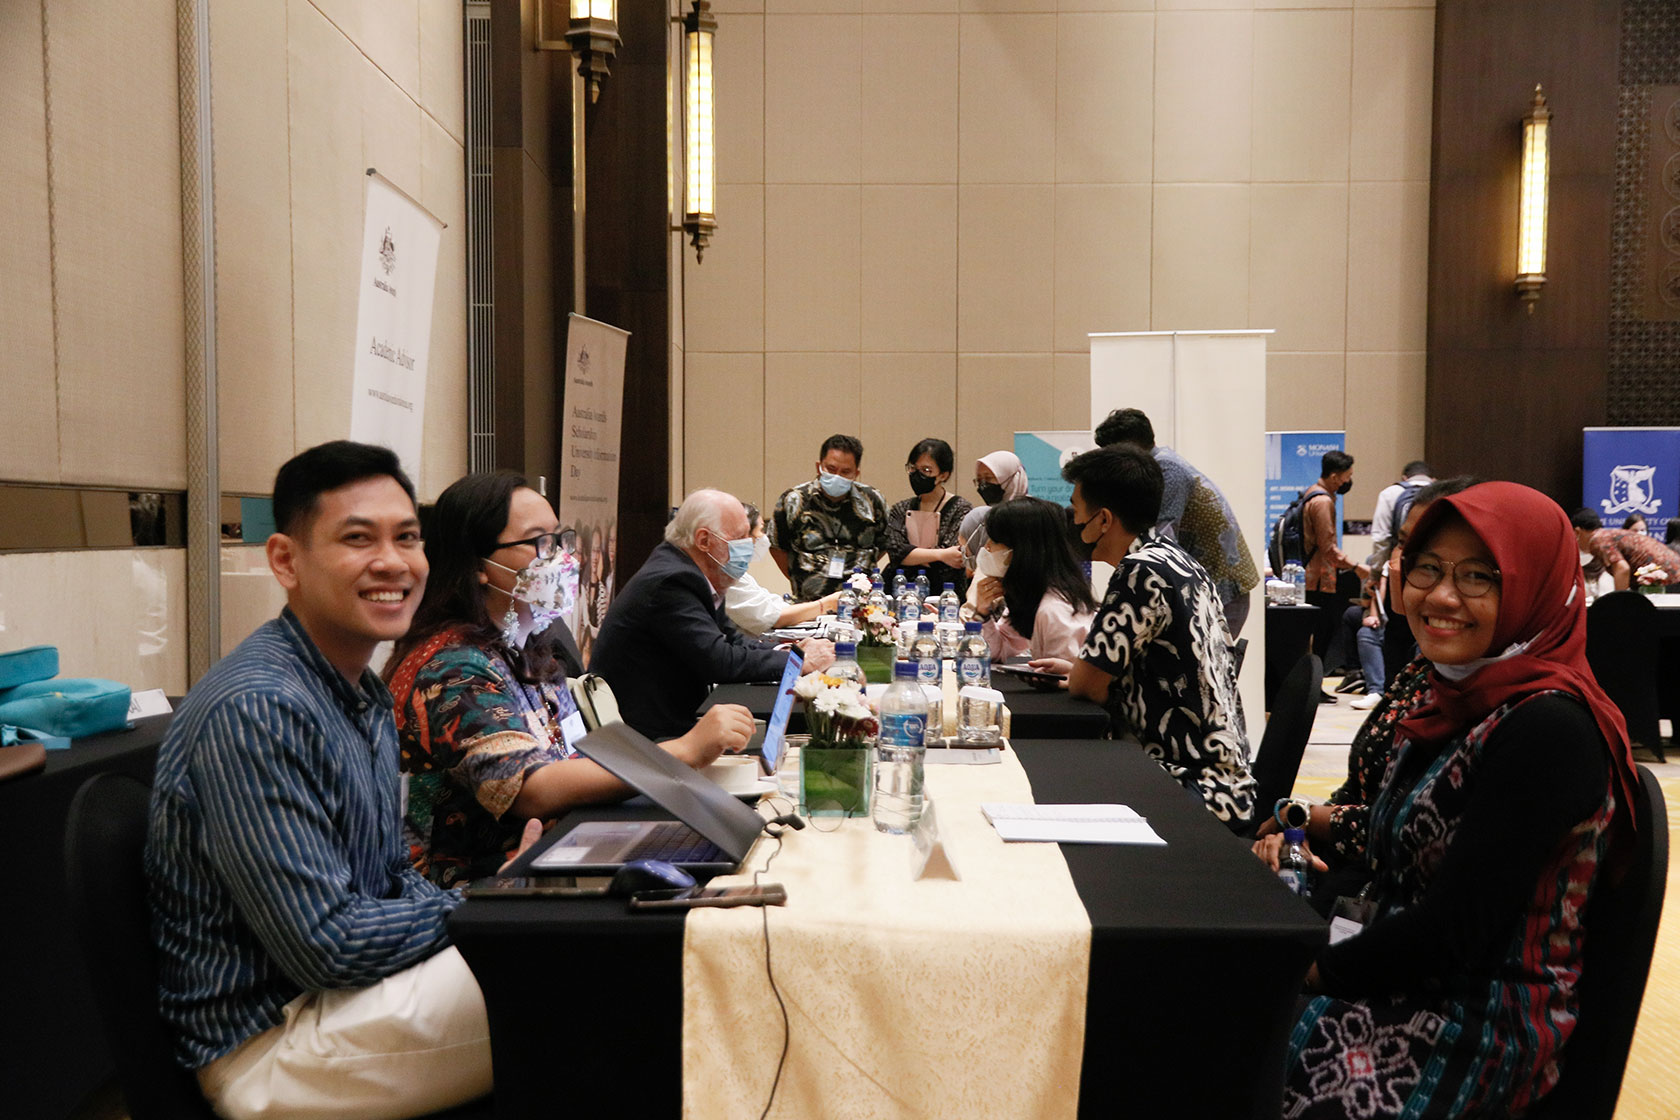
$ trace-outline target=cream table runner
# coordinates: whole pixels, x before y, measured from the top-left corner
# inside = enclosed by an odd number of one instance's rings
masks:
[[[844,821],[834,832],[790,831],[763,881],[785,883],[789,904],[767,910],[774,975],[790,1015],[791,1040],[772,1116],[786,1118],[1046,1118],[1075,1116],[1082,1059],[1091,925],[1056,844],[1004,844],[977,807],[984,801],[1031,802],[1031,786],[1014,752],[1005,750],[1000,766],[928,765],[925,789],[934,800],[943,841],[963,880],[912,880],[910,838],[879,833],[867,819]],[[764,910],[747,908],[691,910],[684,930],[683,1115],[690,1120],[758,1117],[769,1094],[782,1044],[782,1020],[765,974]],[[775,842],[761,838],[746,866],[762,867]],[[751,873],[715,880],[719,884],[750,883]]]

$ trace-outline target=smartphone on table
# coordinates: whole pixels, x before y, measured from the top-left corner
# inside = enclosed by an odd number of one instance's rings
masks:
[[[787,897],[785,889],[781,884],[772,883],[758,886],[701,887],[638,892],[629,898],[630,910],[666,910],[717,907],[784,905]]]

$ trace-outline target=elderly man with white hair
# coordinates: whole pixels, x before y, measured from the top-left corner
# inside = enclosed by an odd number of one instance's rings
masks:
[[[743,636],[728,619],[723,606],[725,591],[744,574],[754,549],[746,509],[738,499],[722,491],[702,489],[689,494],[666,529],[664,538],[633,579],[618,592],[600,629],[588,668],[608,680],[625,722],[651,739],[682,734],[693,725],[694,714],[714,684],[779,679],[788,654]],[[833,645],[825,641],[805,642],[805,671],[819,671],[833,662]]]

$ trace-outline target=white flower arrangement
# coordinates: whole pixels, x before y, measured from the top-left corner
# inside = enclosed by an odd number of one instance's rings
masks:
[[[1672,581],[1672,577],[1659,565],[1655,563],[1649,563],[1640,567],[1635,573],[1635,583],[1640,586],[1666,585]]]

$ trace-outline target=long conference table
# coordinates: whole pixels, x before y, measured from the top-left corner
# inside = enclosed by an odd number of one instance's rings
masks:
[[[1092,938],[1079,1114],[1093,1117],[1117,1114],[1235,1118],[1277,1115],[1284,1049],[1303,975],[1327,936],[1323,922],[1132,742],[1064,739],[1013,741],[1038,802],[1120,802],[1146,816],[1166,847],[1061,845],[1071,877],[1091,922]],[[498,1116],[533,1116],[610,1093],[619,1115],[674,1117],[682,1112],[682,914],[630,914],[619,899],[470,899],[453,913],[448,930],[483,988],[491,1030]],[[645,809],[592,809],[589,818],[658,815]],[[777,1016],[775,1006],[742,1005],[741,1016]],[[760,843],[746,863],[759,867],[767,850]]]

